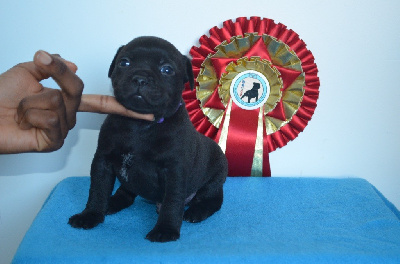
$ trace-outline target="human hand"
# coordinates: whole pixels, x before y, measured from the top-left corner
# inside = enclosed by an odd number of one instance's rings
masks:
[[[62,146],[69,129],[73,128],[76,122],[76,112],[79,106],[83,87],[83,83],[79,77],[75,75],[77,68],[73,63],[65,61],[58,56],[49,54],[43,51],[38,51],[35,55],[33,61],[19,64],[0,75],[0,153],[12,153],[42,151],[52,151],[58,149]],[[40,81],[49,77],[53,78],[61,88],[61,90],[43,87]]]
[[[43,51],[38,51],[35,55],[33,61],[19,64],[0,75],[0,153],[40,152],[48,152],[60,149],[68,133],[76,124],[76,114],[77,110],[94,112],[120,114],[131,117],[151,120],[155,118],[151,115],[143,115],[127,110],[115,101],[114,97],[99,95],[88,95],[81,98],[83,87],[83,82],[75,73],[77,69],[76,65],[63,59],[56,55],[51,55]],[[43,87],[40,81],[49,77],[53,78],[62,90]]]

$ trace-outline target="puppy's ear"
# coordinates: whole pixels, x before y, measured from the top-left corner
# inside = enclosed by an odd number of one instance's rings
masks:
[[[116,62],[116,60],[118,56],[118,55],[124,46],[121,46],[118,50],[111,64],[109,69],[108,76],[110,78],[114,70]]]
[[[192,66],[191,62],[189,58],[185,56],[183,56],[184,61],[185,65],[186,71],[184,82],[184,83],[189,82],[191,90],[195,89],[194,88],[194,77],[193,73]]]

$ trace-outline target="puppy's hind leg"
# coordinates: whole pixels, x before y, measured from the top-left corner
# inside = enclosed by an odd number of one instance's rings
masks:
[[[113,196],[111,196],[109,201],[107,213],[108,215],[116,213],[132,205],[137,195],[132,192],[131,192],[120,186],[117,190]]]
[[[210,190],[206,190],[207,188],[205,187],[199,190],[196,195],[190,203],[189,208],[185,211],[183,219],[188,222],[195,223],[203,221],[216,212],[220,209],[223,201],[223,193],[222,186],[217,189],[211,193]]]
[[[188,222],[194,223],[203,221],[204,220],[216,212],[220,209],[223,202],[223,184],[225,180],[226,174],[220,172],[217,176],[210,180],[206,185],[199,189],[194,197],[189,204],[189,208],[185,211],[183,219]]]

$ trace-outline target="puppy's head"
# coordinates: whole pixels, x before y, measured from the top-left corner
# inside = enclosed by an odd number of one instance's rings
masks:
[[[254,82],[253,84],[252,91],[253,89],[256,90],[260,89],[260,83],[258,83]]]
[[[170,43],[165,40],[155,37],[140,37],[119,48],[111,64],[109,71],[109,77],[111,78],[115,96],[117,100],[128,109],[141,113],[153,113],[157,119],[173,115],[180,104],[182,91],[186,82],[190,82],[191,90],[194,86],[194,81],[191,63],[189,59],[183,55]]]

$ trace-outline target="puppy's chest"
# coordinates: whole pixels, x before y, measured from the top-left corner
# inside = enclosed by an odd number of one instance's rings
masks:
[[[168,162],[170,159],[170,155],[164,151],[164,147],[159,145],[155,146],[150,142],[136,142],[138,143],[127,148],[125,147],[113,153],[114,159],[113,165],[114,167],[114,171],[121,182],[134,186],[147,186],[156,189],[160,189],[160,182],[163,182],[162,177]]]
[[[119,176],[124,180],[125,180],[127,183],[129,179],[128,176],[128,169],[130,169],[135,161],[133,161],[134,155],[132,152],[128,152],[128,153],[121,154],[121,159],[119,171]]]
[[[134,150],[125,151],[127,150],[112,154],[118,157],[113,161],[114,166],[114,170],[123,180],[127,182],[133,179],[133,177],[138,175],[142,178],[144,174],[149,175],[156,174],[157,170],[158,170],[160,165],[155,159],[149,152],[138,152]]]
[[[119,122],[118,118],[110,119],[109,122],[110,126],[106,126],[102,137],[100,149],[104,151],[106,158],[112,165],[114,173],[123,184],[137,193],[145,192],[148,193],[155,189],[162,189],[166,169],[171,163],[176,164],[177,150],[177,138],[173,136],[173,133],[169,133],[168,129],[163,129],[141,126],[137,126],[134,124]],[[114,133],[117,129],[118,133]]]

